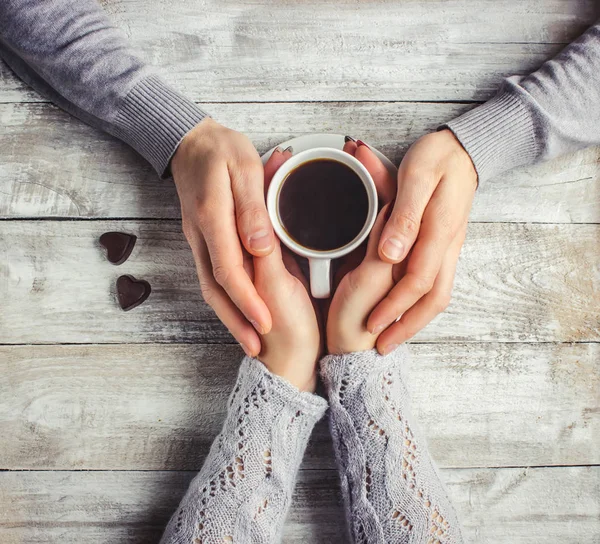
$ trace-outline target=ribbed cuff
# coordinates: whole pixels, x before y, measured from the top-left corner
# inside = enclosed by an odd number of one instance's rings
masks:
[[[196,104],[174,90],[166,84],[156,75],[150,75],[138,83],[126,96],[115,119],[114,135],[126,142],[148,160],[161,177],[167,176],[169,163],[183,137],[203,119],[207,116]]]
[[[476,169],[480,184],[503,172],[535,161],[539,154],[539,148],[536,142],[534,122],[523,100],[506,85],[502,91],[491,100],[459,117],[441,127],[450,129],[470,156]]]

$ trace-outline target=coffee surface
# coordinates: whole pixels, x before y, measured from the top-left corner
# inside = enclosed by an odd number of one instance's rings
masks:
[[[347,166],[337,161],[328,159],[317,159],[301,165],[288,174],[281,187],[279,198],[279,214],[281,222],[291,238],[304,247],[315,250],[326,251],[342,247],[354,240],[362,229],[367,219],[369,207],[367,192],[361,180],[355,172]]]

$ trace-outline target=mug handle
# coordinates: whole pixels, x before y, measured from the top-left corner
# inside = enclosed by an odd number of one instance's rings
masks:
[[[311,293],[314,298],[320,299],[329,298],[331,293],[331,276],[330,271],[331,259],[325,258],[309,258],[310,280]]]

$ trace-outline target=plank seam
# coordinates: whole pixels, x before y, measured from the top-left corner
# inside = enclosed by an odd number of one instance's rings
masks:
[[[111,473],[170,473],[174,472],[183,473],[197,473],[201,469],[194,469],[192,470],[184,469],[93,469],[0,469],[0,473],[18,473],[22,472],[33,473],[78,473],[82,472]],[[600,464],[582,464],[568,465],[563,464],[559,465],[516,465],[494,466],[468,466],[464,467],[442,466],[437,467],[444,470],[460,471],[463,470],[498,470],[521,469],[552,469],[575,468],[591,468],[600,467]],[[335,473],[339,472],[337,468],[322,468],[318,469],[304,468],[300,468],[298,472],[310,472],[314,473],[318,472]]]

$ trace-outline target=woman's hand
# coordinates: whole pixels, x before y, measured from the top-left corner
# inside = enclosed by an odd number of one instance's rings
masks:
[[[379,255],[382,260],[389,263],[404,263],[405,271],[400,280],[372,312],[367,321],[367,329],[378,336],[377,346],[380,353],[387,353],[417,333],[449,304],[457,262],[465,238],[468,219],[477,184],[477,173],[469,156],[449,129],[423,136],[409,149],[400,166],[398,174],[398,188],[394,208],[379,241]]]
[[[386,221],[386,215],[392,210],[389,203],[381,211],[370,234],[365,256],[357,267],[348,271],[342,278],[332,298],[328,313],[326,329],[327,351],[334,354],[339,354],[374,349],[378,337],[367,330],[367,318],[375,307],[391,290],[401,271],[401,267],[382,261],[378,255],[378,242]]]
[[[275,238],[266,209],[264,197],[264,174],[260,157],[251,142],[243,135],[220,125],[207,117],[183,139],[171,162],[171,168],[181,203],[183,230],[194,255],[203,297],[234,336],[250,354],[257,355],[261,348],[258,333],[267,333],[271,328],[272,319],[266,304],[257,292],[246,269],[250,259],[246,251],[255,256],[269,255],[275,246]]]
[[[262,348],[258,356],[271,372],[281,376],[303,391],[314,391],[316,383],[316,366],[322,351],[322,345],[318,319],[309,294],[309,286],[293,256],[276,241],[274,252],[266,256],[254,258],[254,283],[257,293],[265,303],[272,317],[273,324],[269,333],[262,335]],[[267,186],[275,172],[292,153],[276,150],[265,167],[265,180]]]

